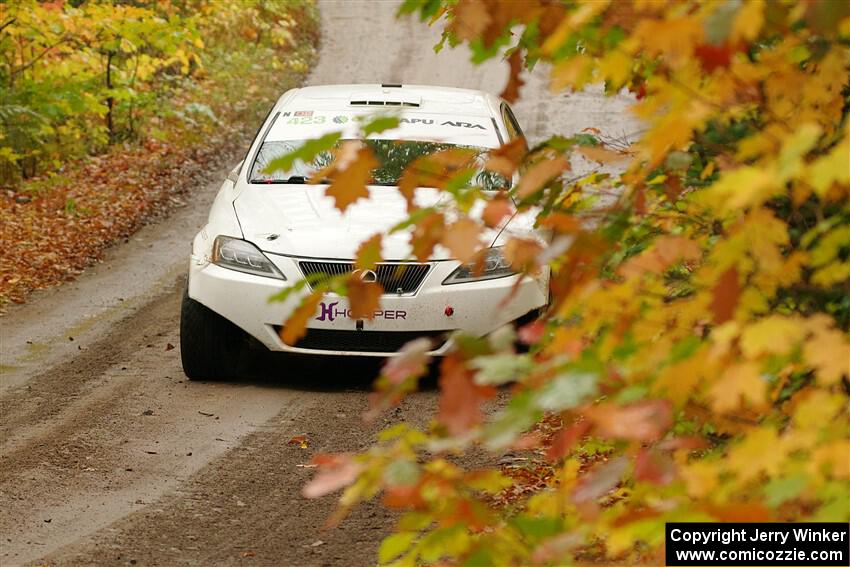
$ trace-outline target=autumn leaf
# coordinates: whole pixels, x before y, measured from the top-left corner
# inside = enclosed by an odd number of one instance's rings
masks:
[[[624,457],[619,457],[605,463],[599,464],[589,470],[581,479],[578,485],[572,494],[572,500],[577,504],[592,503],[602,496],[609,492],[619,484],[628,467],[628,460]]]
[[[833,328],[830,319],[824,316],[818,316],[810,321],[808,326],[812,331],[812,338],[804,343],[803,353],[807,362],[817,369],[817,381],[821,384],[828,386],[839,382],[842,376],[850,377],[850,340],[837,329]]]
[[[430,339],[421,337],[405,344],[399,351],[398,356],[387,359],[382,370],[382,375],[385,376],[394,383],[399,383],[409,378],[416,378],[423,375],[427,370],[427,365],[430,359],[427,353],[434,348]]]
[[[635,467],[634,474],[636,480],[657,485],[667,485],[675,479],[676,466],[670,457],[662,452],[652,448],[641,448],[638,453],[635,459]]]
[[[382,238],[382,234],[376,234],[362,243],[355,254],[355,267],[364,270],[374,270],[381,260]]]
[[[507,178],[511,178],[520,165],[527,152],[527,145],[524,137],[518,137],[495,149],[490,151],[489,156],[485,164],[485,170],[497,172]]]
[[[576,149],[581,155],[593,161],[603,164],[607,164],[612,163],[626,159],[628,159],[628,156],[622,154],[605,148],[601,146],[578,146]]]
[[[466,368],[462,360],[456,356],[451,355],[444,358],[441,368],[440,386],[441,392],[438,415],[440,422],[444,424],[451,434],[460,434],[481,423],[483,418],[481,403],[495,396],[496,391],[493,387],[477,385],[473,380],[471,371]]]
[[[531,167],[521,178],[517,187],[517,195],[521,200],[534,194],[542,188],[548,182],[565,171],[570,170],[570,164],[568,159],[562,155],[558,157],[541,161]]]
[[[380,298],[384,291],[380,284],[376,282],[364,282],[360,277],[359,272],[354,272],[346,279],[346,286],[347,292],[350,302],[350,317],[354,319],[373,319],[380,306]]]
[[[623,276],[632,276],[650,272],[660,273],[680,261],[693,261],[700,258],[701,252],[698,244],[686,238],[678,236],[665,236],[656,240],[655,244],[647,250],[624,263],[619,270]]]
[[[747,358],[753,359],[764,353],[781,355],[790,352],[803,338],[805,334],[805,328],[795,319],[778,315],[773,315],[750,324],[741,334],[741,349]]]
[[[712,292],[712,298],[711,309],[714,315],[714,320],[716,324],[721,324],[731,319],[734,315],[738,302],[741,291],[738,272],[736,268],[732,267],[725,271],[719,279]]]
[[[725,370],[721,378],[713,384],[709,392],[713,408],[720,413],[736,410],[744,403],[750,406],[761,407],[767,402],[767,383],[762,377],[758,363],[748,362],[729,367]]]
[[[462,263],[467,263],[472,260],[480,249],[482,245],[480,234],[480,227],[476,222],[469,219],[460,219],[445,228],[442,236],[441,243],[452,253],[453,257]]]
[[[414,256],[421,262],[427,261],[430,257],[437,243],[441,241],[444,231],[444,216],[440,213],[432,212],[420,220],[416,225],[411,238],[413,251]]]
[[[542,245],[537,241],[533,239],[521,238],[516,237],[510,239],[506,244],[504,248],[504,253],[506,258],[515,269],[523,271],[535,271],[537,264],[537,257],[543,250]]]
[[[507,84],[500,95],[505,100],[510,103],[515,102],[520,96],[519,91],[525,82],[520,76],[523,69],[522,53],[519,49],[515,49],[510,55],[507,60],[509,65],[509,75]]]
[[[507,197],[501,195],[487,202],[482,214],[482,219],[487,227],[494,228],[500,226],[503,220],[513,213],[513,208]]]
[[[471,41],[479,37],[488,26],[491,20],[487,5],[481,0],[461,0],[454,8],[452,21],[448,29],[460,39]]]
[[[342,170],[338,170],[331,174],[332,182],[326,190],[326,194],[334,198],[335,207],[343,212],[352,204],[359,199],[368,198],[369,194],[367,187],[372,178],[372,172],[379,164],[369,149],[365,147],[359,150],[355,159]]]
[[[324,296],[324,292],[320,291],[316,291],[303,300],[299,306],[291,313],[280,332],[280,337],[283,342],[290,346],[295,346],[297,343],[307,332],[306,328],[307,324],[315,314],[317,308]]]
[[[649,442],[658,440],[672,426],[672,411],[669,402],[662,400],[646,400],[622,406],[612,403],[602,403],[588,408],[583,414],[594,424],[594,430],[601,436],[610,438]]]
[[[322,454],[313,458],[313,463],[319,466],[318,472],[314,478],[303,487],[302,493],[306,498],[315,499],[335,491],[350,484],[356,479],[362,468],[351,455],[342,454],[328,455]]]

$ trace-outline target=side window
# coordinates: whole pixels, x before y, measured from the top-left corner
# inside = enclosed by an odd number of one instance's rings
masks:
[[[509,106],[505,102],[502,105],[502,116],[511,140],[515,139],[518,137],[525,137],[514,115]]]

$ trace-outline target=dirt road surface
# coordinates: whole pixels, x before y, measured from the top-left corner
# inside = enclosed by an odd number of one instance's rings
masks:
[[[265,357],[248,367],[244,380],[227,383],[188,383],[179,363],[178,313],[191,237],[205,221],[207,209],[226,170],[212,171],[183,208],[158,224],[144,228],[126,243],[110,250],[105,262],[89,270],[74,283],[33,296],[29,304],[13,308],[2,320],[2,379],[0,383],[0,564],[5,565],[373,565],[377,545],[393,519],[377,505],[361,507],[335,530],[321,529],[334,505],[334,498],[306,501],[299,491],[312,472],[306,465],[315,452],[356,451],[369,445],[379,427],[403,419],[424,423],[435,407],[435,392],[418,393],[377,423],[364,425],[360,418],[378,363]],[[308,79],[311,84],[354,82],[405,82],[467,87],[499,92],[507,79],[507,66],[499,61],[475,68],[464,50],[432,52],[440,34],[415,20],[394,21],[395,2],[321,1],[323,38],[319,64]],[[634,134],[637,124],[625,117],[626,97],[606,99],[596,91],[554,97],[548,93],[542,69],[531,76],[515,109],[533,143],[554,132],[571,133],[592,126],[616,136]],[[306,435],[308,448],[287,444],[296,435]]]

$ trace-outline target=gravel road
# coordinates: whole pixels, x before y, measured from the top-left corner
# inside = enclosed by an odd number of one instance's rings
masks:
[[[227,170],[212,171],[179,211],[108,251],[107,258],[73,283],[33,295],[29,304],[13,307],[2,319],[2,378],[0,382],[0,565],[29,565],[372,565],[379,541],[393,519],[376,504],[360,508],[337,528],[325,531],[322,526],[335,505],[332,497],[309,502],[300,496],[300,488],[313,471],[305,466],[315,452],[356,451],[368,445],[382,426],[400,420],[424,423],[435,407],[435,392],[418,393],[378,423],[364,425],[360,418],[378,362],[315,360],[268,356],[256,361],[239,382],[190,384],[182,373],[179,358],[178,313],[191,237],[203,223],[219,182]],[[319,62],[308,83],[381,82],[425,83],[500,91],[507,79],[507,66],[499,61],[473,67],[465,50],[432,51],[440,34],[415,20],[394,21],[395,2],[322,1],[323,42]],[[616,137],[635,133],[637,124],[624,115],[628,98],[604,99],[597,90],[555,97],[548,92],[541,68],[530,76],[515,109],[532,143],[556,132],[568,134],[592,126]],[[306,435],[308,448],[287,444],[295,435]]]

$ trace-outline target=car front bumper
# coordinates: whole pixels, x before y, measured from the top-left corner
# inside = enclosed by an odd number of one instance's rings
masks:
[[[373,319],[359,322],[349,317],[347,298],[328,293],[308,324],[308,335],[296,347],[283,343],[278,334],[280,327],[308,292],[293,293],[284,302],[269,302],[269,298],[302,278],[297,259],[285,256],[266,254],[286,277],[287,281],[241,273],[193,258],[190,264],[189,296],[232,322],[272,351],[329,355],[394,356],[399,345],[418,335],[433,336],[436,344],[431,354],[440,355],[451,349],[451,342],[442,338],[457,329],[479,337],[546,305],[548,300],[548,271],[533,277],[512,276],[484,281],[445,285],[441,284],[460,264],[455,261],[435,261],[425,279],[414,294],[404,295],[387,294],[382,296],[380,306]],[[363,338],[369,338],[369,347],[359,348]]]

